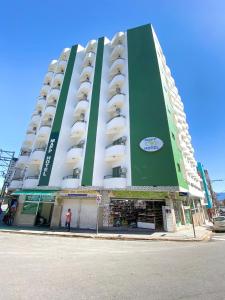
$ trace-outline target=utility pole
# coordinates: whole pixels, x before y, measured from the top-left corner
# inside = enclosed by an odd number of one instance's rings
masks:
[[[12,173],[11,175],[10,168],[14,167],[13,166],[13,162],[14,164],[16,160],[14,157],[15,152],[13,151],[9,151],[1,149],[0,150],[0,177],[3,177],[4,179],[3,185],[1,190],[0,197],[3,198],[5,194],[6,189],[9,184],[9,180],[10,180]]]

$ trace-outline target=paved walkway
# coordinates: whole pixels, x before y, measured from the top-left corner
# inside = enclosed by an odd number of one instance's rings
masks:
[[[153,240],[172,241],[206,241],[211,239],[212,233],[211,229],[212,223],[207,224],[202,226],[197,226],[195,229],[196,233],[196,237],[194,237],[193,228],[192,226],[185,228],[173,233],[169,232],[156,232],[142,231],[138,232],[134,231],[117,231],[113,230],[107,231],[99,231],[98,235],[95,230],[76,230],[74,229],[68,232],[64,229],[60,229],[54,230],[47,228],[36,227],[32,227],[0,226],[0,234],[11,233],[21,234],[38,235],[43,235],[63,237],[78,238],[89,238],[111,240],[144,240],[149,241]]]

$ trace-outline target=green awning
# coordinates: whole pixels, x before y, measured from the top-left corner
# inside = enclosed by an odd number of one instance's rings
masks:
[[[48,196],[52,196],[59,190],[18,190],[14,192],[10,195],[39,195]]]

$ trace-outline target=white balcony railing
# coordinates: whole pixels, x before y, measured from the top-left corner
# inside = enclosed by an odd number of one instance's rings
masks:
[[[74,110],[74,115],[77,116],[81,115],[81,114],[86,112],[89,106],[89,104],[88,100],[84,99],[82,100],[80,100],[77,104]]]
[[[34,149],[30,156],[30,163],[33,164],[39,164],[43,162],[45,155],[45,148],[37,148],[35,149]]]
[[[121,58],[119,58],[115,60],[111,66],[109,72],[111,76],[114,76],[118,71],[119,70],[122,74],[123,69],[124,71],[125,63],[125,59]]]
[[[76,178],[73,177],[73,175],[69,175],[64,177],[63,176],[62,185],[62,189],[68,189],[77,188],[79,185],[80,179]]]
[[[120,45],[115,46],[115,47],[112,52],[110,57],[111,61],[113,61],[118,58],[123,58],[125,49],[124,46],[119,44]]]
[[[77,96],[78,98],[85,94],[87,95],[89,92],[91,88],[91,82],[89,81],[83,81],[80,86],[77,92]]]
[[[49,66],[48,69],[48,71],[53,72],[55,72],[57,65],[57,60],[52,60],[52,61]]]
[[[51,131],[51,125],[41,125],[41,126],[38,132],[37,139],[39,139],[44,140],[48,138]]]
[[[112,79],[109,85],[109,90],[112,91],[112,90],[116,90],[116,88],[120,88],[120,90],[123,86],[125,82],[125,76],[122,74],[116,74]]]
[[[123,93],[118,93],[114,95],[108,100],[107,106],[107,110],[108,112],[112,112],[116,110],[115,109],[119,108],[120,110],[123,106],[125,101],[125,94]]]
[[[113,38],[111,43],[114,48],[116,45],[120,45],[123,44],[125,37],[125,36],[124,32],[119,32],[115,34]]]
[[[91,51],[92,52],[96,52],[97,46],[97,41],[95,40],[90,40],[87,45],[85,49],[85,53],[87,53]]]
[[[106,134],[113,134],[117,133],[125,128],[126,124],[125,116],[121,115],[117,115],[119,116],[116,116],[107,122],[106,129]]]
[[[88,66],[84,67],[84,68],[80,76],[80,80],[81,82],[87,79],[87,77],[90,78],[92,74],[93,70],[93,67],[91,66]]]
[[[82,156],[83,150],[83,148],[80,148],[76,146],[74,146],[69,149],[67,153],[66,160],[69,163],[74,163],[80,160]]]
[[[113,177],[109,175],[104,177],[104,188],[111,189],[117,189],[117,188],[119,189],[126,188],[127,182],[126,178],[122,177]]]
[[[109,162],[113,162],[121,160],[125,155],[125,145],[112,145],[108,147],[107,147],[105,151],[105,161]]]
[[[23,179],[21,178],[17,178],[19,179],[13,179],[10,184],[8,188],[10,190],[12,190],[22,188],[23,184]]]
[[[78,137],[82,137],[80,136],[84,135],[86,128],[86,122],[84,121],[76,121],[73,125],[71,129],[71,137],[77,138]]]
[[[37,186],[39,179],[39,175],[35,175],[33,176],[27,176],[24,181],[23,186],[23,188],[32,188]]]

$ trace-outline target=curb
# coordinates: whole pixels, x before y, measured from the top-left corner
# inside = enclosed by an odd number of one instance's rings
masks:
[[[204,242],[211,240],[212,236],[212,231],[206,232],[205,234],[198,238],[185,238],[163,237],[130,237],[122,235],[114,236],[102,236],[101,234],[95,235],[85,235],[77,233],[64,233],[58,232],[60,233],[52,232],[42,232],[26,231],[20,230],[22,231],[12,230],[0,230],[0,233],[19,234],[28,235],[49,236],[56,237],[77,238],[93,239],[106,240],[113,240],[134,241],[164,241],[185,242],[201,242],[206,241]]]

